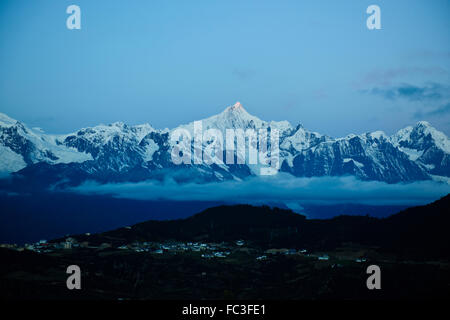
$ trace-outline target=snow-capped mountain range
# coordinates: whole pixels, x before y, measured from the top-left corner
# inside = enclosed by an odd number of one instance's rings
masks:
[[[200,182],[219,181],[233,179],[238,180],[258,173],[246,164],[216,165],[175,165],[171,160],[171,144],[170,135],[175,129],[157,130],[147,124],[131,126],[121,123],[116,123],[81,129],[74,133],[62,135],[48,135],[37,129],[31,129],[22,123],[0,113],[0,172],[45,182],[52,185],[62,182],[72,184],[78,184],[88,180],[94,180],[100,182],[132,182],[153,179],[161,180],[170,177],[179,182]],[[449,181],[450,173],[450,143],[447,136],[434,128],[427,122],[419,122],[415,125],[400,130],[390,137],[380,131],[356,135],[352,134],[342,138],[334,138],[306,130],[301,125],[293,126],[287,121],[267,122],[249,114],[239,102],[217,115],[202,120],[204,130],[214,128],[223,132],[227,129],[277,129],[280,134],[280,170],[299,177],[332,176],[353,175],[363,180],[375,180],[393,183],[432,179],[445,181]],[[179,127],[193,132],[193,122]]]

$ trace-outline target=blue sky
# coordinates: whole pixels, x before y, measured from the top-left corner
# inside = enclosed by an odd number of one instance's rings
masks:
[[[423,119],[450,135],[450,22],[448,18],[450,1],[401,0],[391,1],[365,0],[319,1],[249,1],[219,0],[177,1],[61,0],[17,1],[1,0],[0,5],[0,112],[52,133],[66,133],[82,127],[118,121],[134,124],[148,122],[157,128],[172,127],[221,112],[227,106],[239,100],[249,112],[265,120],[289,120],[292,124],[302,123],[306,128],[334,136],[378,130],[390,133]],[[72,4],[80,5],[82,14],[82,30],[67,30],[66,25],[66,7]],[[366,26],[366,9],[371,3],[381,7],[381,30],[368,30]]]

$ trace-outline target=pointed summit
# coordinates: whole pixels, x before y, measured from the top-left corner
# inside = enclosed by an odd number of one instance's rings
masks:
[[[231,107],[232,110],[245,110],[240,102],[239,101],[237,102],[232,106]]]
[[[268,123],[248,113],[244,108],[240,102],[236,102],[235,104],[227,107],[220,113],[204,119],[198,120],[201,121],[203,126],[203,131],[211,128],[220,130],[224,133],[228,129],[234,129],[238,128],[242,129],[266,127]],[[191,132],[193,132],[193,122],[186,125],[187,129]]]
[[[225,109],[225,112],[229,112],[236,113],[236,112],[241,113],[245,113],[249,114],[247,112],[239,101],[234,104],[235,105],[230,106]]]
[[[258,123],[262,123],[263,121],[256,117],[248,113],[244,108],[240,102],[236,102],[235,104],[227,107],[222,113],[217,115],[217,116],[222,118],[225,119],[235,119],[238,121],[242,121],[247,122],[252,120]]]

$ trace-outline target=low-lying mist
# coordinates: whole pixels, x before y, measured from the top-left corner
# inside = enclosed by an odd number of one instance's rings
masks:
[[[85,194],[108,194],[118,198],[127,198],[144,200],[223,201],[235,203],[249,203],[253,204],[276,203],[282,203],[296,211],[301,208],[301,204],[328,204],[351,203],[374,205],[415,205],[429,203],[449,193],[450,185],[446,183],[434,181],[426,181],[392,184],[376,181],[362,181],[352,176],[338,177],[321,177],[301,178],[285,173],[280,173],[275,176],[263,176],[253,177],[240,181],[231,181],[208,183],[190,183],[180,184],[171,179],[163,181],[149,181],[133,183],[100,184],[93,182],[87,182],[70,190]]]

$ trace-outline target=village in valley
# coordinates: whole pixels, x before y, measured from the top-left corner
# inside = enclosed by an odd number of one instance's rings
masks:
[[[168,255],[193,254],[205,259],[224,259],[235,253],[244,253],[248,255],[253,256],[256,261],[268,261],[271,257],[280,255],[289,256],[300,256],[321,261],[326,261],[330,260],[330,256],[325,253],[311,253],[307,249],[283,248],[271,248],[264,250],[250,246],[245,240],[237,240],[231,243],[187,242],[174,241],[154,242],[150,241],[136,242],[114,246],[113,244],[106,242],[96,245],[90,244],[89,241],[79,241],[74,237],[68,236],[59,241],[54,241],[41,240],[37,242],[20,246],[16,244],[0,244],[0,248],[10,249],[21,252],[26,250],[41,254],[66,253],[79,249],[102,251],[106,250],[111,251],[126,252],[145,253],[155,255]],[[361,256],[356,257],[353,253],[349,259],[359,263],[368,261],[365,257]],[[85,233],[84,236],[89,237],[91,233]],[[341,255],[339,258],[347,260]]]
[[[368,217],[345,217],[318,221],[308,220],[294,213],[262,207],[219,207],[186,219],[167,221],[149,221],[100,233],[69,234],[57,239],[39,241],[26,245],[0,244],[0,256],[7,264],[0,265],[0,286],[8,289],[3,291],[3,297],[27,299],[38,296],[43,299],[105,299],[122,300],[145,299],[229,299],[333,299],[406,298],[418,292],[425,297],[431,296],[442,297],[448,293],[449,267],[444,241],[433,241],[436,228],[448,225],[431,215],[434,211],[445,212],[435,204],[420,211],[420,216],[431,217],[430,230],[423,239],[431,239],[426,245],[413,243],[415,239],[406,232],[417,225],[415,220],[408,217],[417,215],[415,209],[405,218],[403,213],[395,223],[396,234],[389,233],[392,220],[378,220]],[[366,290],[367,268],[372,265],[382,265],[385,282],[382,293]],[[66,290],[67,268],[74,265],[79,266],[82,277],[82,290]],[[412,243],[409,251],[404,249],[404,241],[401,246],[393,246],[406,238]],[[416,274],[423,274],[426,287],[415,281]],[[401,228],[406,228],[400,237],[397,232]],[[442,208],[447,208],[449,204],[443,203]]]

